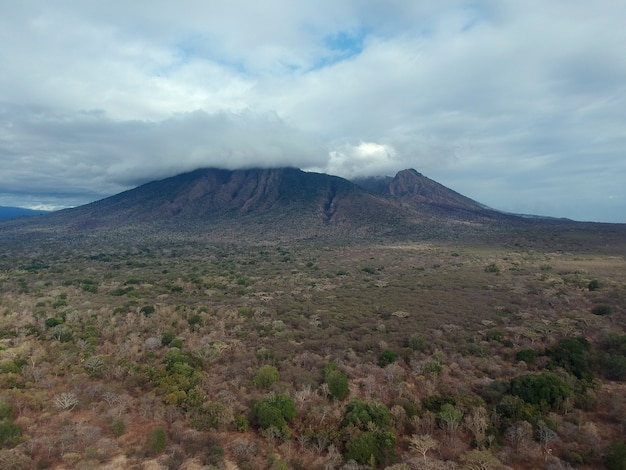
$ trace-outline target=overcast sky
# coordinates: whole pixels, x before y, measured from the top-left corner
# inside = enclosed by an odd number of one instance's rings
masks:
[[[292,166],[349,177],[392,174],[410,167],[479,202],[504,211],[610,222],[626,222],[626,3],[622,0],[474,0],[286,0],[170,1],[0,0],[0,205],[56,209],[91,202],[151,180],[202,167]]]

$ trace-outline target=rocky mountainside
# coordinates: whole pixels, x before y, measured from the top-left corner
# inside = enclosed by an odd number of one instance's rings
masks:
[[[437,205],[443,207],[459,208],[476,211],[486,210],[485,206],[450,189],[430,179],[413,169],[406,169],[397,173],[395,177],[377,177],[358,179],[354,182],[370,191],[392,197],[398,200],[415,206],[425,204]]]
[[[494,211],[412,170],[403,170],[392,178],[370,178],[352,182],[336,176],[302,171],[294,168],[227,170],[209,168],[201,169],[145,184],[105,199],[82,206],[37,217],[0,222],[0,239],[22,240],[98,238],[109,237],[124,241],[149,237],[163,239],[197,238],[227,241],[240,240],[267,240],[336,237],[342,238],[394,236],[400,239],[453,239],[465,236],[470,232],[480,237],[511,228],[528,227],[539,222]],[[542,220],[541,224],[557,224]]]

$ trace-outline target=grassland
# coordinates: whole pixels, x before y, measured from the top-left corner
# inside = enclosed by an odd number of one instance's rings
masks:
[[[185,468],[267,469],[446,468],[609,468],[626,438],[626,269],[623,243],[589,244],[588,234],[573,234],[563,242],[557,238],[510,237],[504,242],[422,242],[396,241],[340,244],[324,241],[231,244],[191,241],[105,245],[59,246],[6,250],[0,258],[0,461],[1,468]]]

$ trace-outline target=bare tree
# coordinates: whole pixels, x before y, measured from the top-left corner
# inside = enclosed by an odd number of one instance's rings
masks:
[[[425,463],[426,461],[426,455],[430,450],[435,449],[439,446],[439,442],[433,438],[430,434],[425,434],[421,435],[413,435],[409,440],[409,445],[411,450],[413,450],[422,455]]]
[[[77,397],[74,393],[68,392],[64,392],[55,396],[54,401],[57,408],[62,411],[66,411],[66,410],[70,411],[75,408],[79,401]]]

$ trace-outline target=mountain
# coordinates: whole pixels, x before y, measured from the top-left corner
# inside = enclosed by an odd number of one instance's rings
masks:
[[[101,243],[104,239],[125,243],[146,240],[177,240],[250,241],[254,242],[296,239],[331,238],[348,242],[359,238],[378,239],[393,237],[398,240],[455,240],[471,236],[481,240],[500,234],[515,234],[536,226],[551,227],[552,233],[560,233],[565,222],[529,219],[492,210],[412,170],[402,170],[394,177],[362,179],[352,182],[340,177],[288,168],[229,170],[205,168],[149,183],[93,203],[40,216],[2,221],[0,225],[0,240],[10,240],[25,246],[34,240],[51,241]]]
[[[354,180],[356,184],[373,192],[392,197],[404,203],[416,206],[426,204],[464,209],[472,211],[485,211],[485,206],[450,189],[430,179],[413,169],[406,169],[397,173],[395,177],[373,177]]]
[[[42,215],[47,213],[47,211],[35,210],[17,207],[0,206],[0,220],[10,219],[19,217],[28,216]]]

